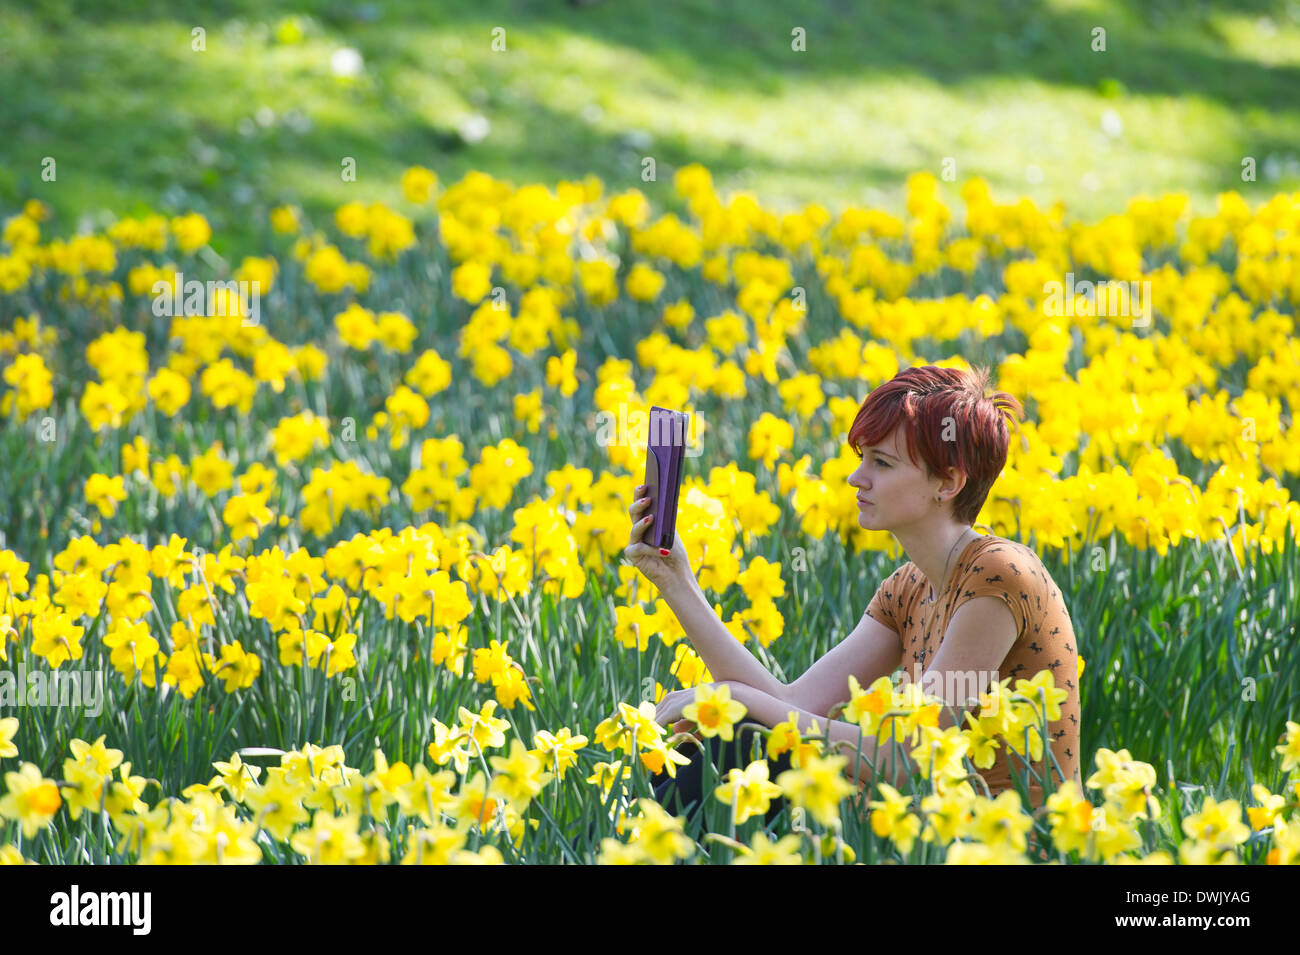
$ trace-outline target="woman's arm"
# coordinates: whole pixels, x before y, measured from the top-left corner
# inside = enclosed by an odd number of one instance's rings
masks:
[[[681,623],[692,645],[708,667],[715,682],[736,682],[750,686],[803,711],[824,716],[837,704],[849,700],[848,675],[855,675],[862,686],[868,686],[880,676],[887,676],[898,667],[902,652],[901,640],[896,632],[865,614],[849,635],[810,666],[800,677],[788,684],[780,682],[747,651],[724,626],[704,597],[693,574],[666,580],[660,592]]]
[[[648,498],[635,500],[628,510],[633,524],[625,554],[639,570],[651,580],[680,623],[690,643],[709,670],[714,682],[741,683],[800,709],[823,714],[849,697],[848,674],[854,674],[866,686],[879,676],[891,673],[897,666],[903,649],[898,634],[865,614],[851,634],[814,663],[800,678],[788,685],[779,680],[748,651],[725,626],[706,599],[691,568],[680,533],[676,535],[670,552],[662,553],[644,543],[642,539],[651,522],[646,517]]]
[[[844,771],[847,778],[861,784],[870,784],[880,778],[901,791],[905,791],[909,780],[918,769],[908,755],[913,746],[905,741],[893,744],[883,738],[879,743],[874,739],[864,737],[858,724],[833,720],[791,706],[782,700],[748,686],[732,684],[732,697],[744,704],[747,710],[746,718],[773,727],[795,715],[800,735],[811,735],[816,724],[818,735],[825,730],[830,740],[826,748],[827,755],[845,755],[849,759]],[[950,713],[947,721],[950,725],[953,721]],[[852,757],[857,751],[857,761]]]
[[[938,652],[920,680],[922,689],[937,688],[931,695],[943,701],[936,725],[940,731],[965,723],[965,715],[975,700],[958,698],[970,687],[979,693],[986,689],[985,680],[998,678],[998,668],[1016,637],[1016,624],[1010,611],[995,597],[979,597],[961,606],[953,616]],[[880,777],[901,791],[917,768],[909,755],[915,744],[863,738],[858,724],[839,720],[829,720],[805,709],[793,707],[801,734],[809,731],[816,720],[820,727],[827,724],[831,750],[846,742],[845,752],[850,758],[844,774],[861,782]],[[770,727],[789,718],[792,707],[784,698],[774,697],[754,687],[732,686],[732,696],[746,706],[748,717]],[[836,681],[833,656],[842,648],[847,648],[860,631],[822,658],[808,673],[821,669],[815,684],[830,688]],[[883,630],[876,645],[881,662],[892,657],[895,645],[886,634],[897,640],[897,635],[873,621],[871,627],[860,628],[863,635]],[[858,750],[857,767],[851,752]],[[842,700],[848,700],[847,685]]]
[[[902,645],[898,634],[883,624],[864,614],[852,632],[813,664],[800,676],[788,685],[788,692],[782,698],[799,708],[815,714],[828,714],[834,706],[849,699],[848,675],[854,675],[863,687],[870,686],[877,678],[893,673],[901,661]]]
[[[660,594],[678,619],[690,643],[708,668],[714,682],[729,682],[743,684],[778,700],[785,700],[789,694],[789,687],[774,676],[747,650],[725,626],[707,601],[694,575],[682,575],[665,581],[660,588]]]
[[[645,544],[643,538],[652,523],[652,515],[648,513],[649,496],[634,500],[628,510],[633,522],[625,555],[658,589],[661,596],[676,616],[692,646],[701,658],[716,682],[740,682],[782,700],[787,695],[787,687],[767,670],[727,629],[705,598],[690,564],[681,534],[675,534],[670,552]],[[645,493],[646,489],[643,484],[635,489],[636,494]]]

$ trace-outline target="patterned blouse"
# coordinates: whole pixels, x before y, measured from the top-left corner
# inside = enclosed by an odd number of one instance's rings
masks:
[[[1080,727],[1077,644],[1070,617],[1057,586],[1035,553],[1020,543],[989,535],[982,535],[961,550],[949,587],[931,604],[925,602],[932,585],[914,563],[906,562],[881,584],[865,613],[900,635],[902,649],[903,686],[919,675],[923,681],[927,663],[933,660],[954,613],[967,602],[980,596],[993,596],[1005,602],[1016,622],[1018,636],[997,670],[997,679],[1027,680],[1043,669],[1051,669],[1057,687],[1066,689],[1069,695],[1061,704],[1061,719],[1047,723],[1052,750],[1067,778],[1079,781]],[[991,768],[979,771],[994,798],[1005,789],[1016,790],[1011,777],[1011,759],[1019,769],[1025,761],[1008,752],[999,740],[997,759]],[[1042,805],[1042,788],[1030,775],[1029,795],[1034,806]],[[1033,768],[1041,775],[1044,771],[1041,761]],[[1059,785],[1053,769],[1053,786]],[[978,717],[978,707],[969,711]]]

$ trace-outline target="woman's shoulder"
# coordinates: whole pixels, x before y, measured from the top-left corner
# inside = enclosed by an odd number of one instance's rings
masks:
[[[922,575],[919,569],[911,561],[907,561],[894,569],[878,586],[871,605],[880,605],[881,609],[891,613],[904,610],[915,591]]]
[[[982,574],[992,583],[1000,579],[1008,585],[1035,589],[1039,586],[1054,586],[1051,576],[1034,550],[1019,542],[989,534],[984,536],[966,557],[960,573],[969,575]]]
[[[1005,601],[1017,619],[1020,642],[1032,640],[1043,634],[1060,637],[1066,647],[1073,632],[1070,615],[1061,590],[1035,551],[1022,543],[988,535],[982,545],[973,549],[961,582],[962,596],[967,599],[982,595],[995,595]]]

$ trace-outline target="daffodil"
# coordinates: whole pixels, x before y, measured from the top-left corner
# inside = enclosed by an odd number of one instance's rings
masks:
[[[923,797],[920,807],[925,817],[925,824],[920,838],[926,843],[937,841],[941,844],[948,844],[963,834],[973,817],[976,797],[969,783]]]
[[[966,776],[963,758],[969,746],[970,741],[960,728],[955,726],[940,730],[933,726],[926,725],[921,727],[921,740],[911,752],[912,761],[919,769],[923,778],[947,781],[957,781]]]
[[[430,773],[423,763],[416,763],[413,768],[411,777],[404,785],[406,802],[410,807],[410,812],[422,820],[425,826],[431,826],[437,823],[442,812],[452,810],[457,802],[452,790],[457,778],[455,774],[447,770],[436,773]]]
[[[922,824],[920,817],[909,811],[912,800],[887,783],[877,780],[876,787],[884,799],[868,802],[871,809],[870,820],[873,832],[878,836],[890,838],[904,855],[909,854],[921,830]]]
[[[497,683],[494,690],[497,701],[508,710],[512,710],[517,704],[522,704],[525,709],[535,712],[535,707],[531,700],[531,691],[527,679],[517,663],[507,668]]]
[[[1069,696],[1068,692],[1055,686],[1053,675],[1051,669],[1043,669],[1030,680],[1017,680],[1015,684],[1015,692],[1030,699],[1036,708],[1034,722],[1045,712],[1048,723],[1061,720],[1060,704]]]
[[[407,201],[416,204],[421,204],[429,201],[433,190],[439,180],[436,173],[422,166],[411,166],[403,173],[400,182],[403,194]]]
[[[1285,773],[1289,772],[1300,764],[1300,723],[1288,720],[1286,724],[1286,732],[1283,742],[1275,747],[1275,751],[1282,757],[1281,771]]]
[[[291,847],[311,864],[339,864],[357,861],[366,851],[358,833],[359,818],[354,815],[335,816],[325,812],[317,812],[313,815],[311,827],[294,834],[289,841]]]
[[[945,859],[945,864],[954,865],[992,865],[1029,864],[1030,860],[1021,852],[1017,851],[1010,843],[1002,842],[991,845],[982,843],[957,841],[951,844]]]
[[[656,775],[666,772],[670,778],[676,778],[676,771],[679,766],[685,766],[690,764],[691,760],[675,748],[668,748],[667,743],[660,739],[652,739],[644,744],[639,756],[644,767],[651,773]]]
[[[605,837],[601,842],[601,847],[597,859],[597,865],[635,865],[652,864],[650,857],[646,851],[640,845],[624,843],[611,837]]]
[[[246,793],[245,802],[254,813],[257,824],[278,841],[287,841],[296,824],[308,822],[310,817],[302,802],[302,787],[287,781],[283,773],[271,774],[266,786],[250,786]]]
[[[454,813],[461,828],[475,827],[485,833],[494,826],[498,831],[506,826],[508,806],[506,802],[489,790],[489,785],[486,777],[480,773],[462,783],[460,790],[456,795]]]
[[[822,757],[814,756],[805,760],[802,768],[789,770],[780,774],[776,781],[794,807],[806,809],[824,826],[829,826],[839,821],[839,802],[856,791],[856,787],[845,778],[844,771],[847,761],[846,757],[840,756]]]
[[[254,654],[245,652],[239,640],[231,644],[222,646],[220,652],[220,664],[214,668],[214,674],[225,682],[225,692],[232,693],[237,689],[250,687],[262,669],[260,659]]]
[[[637,845],[651,861],[657,864],[670,864],[677,860],[689,858],[695,851],[695,844],[682,830],[683,819],[671,815],[655,800],[642,798],[637,801],[641,813],[633,818],[633,833],[629,843]]]
[[[597,762],[592,765],[592,773],[585,781],[590,784],[595,785],[600,789],[602,803],[608,799],[609,791],[616,782],[629,778],[631,774],[631,766],[623,764],[622,760],[611,762]]]
[[[457,773],[462,776],[467,772],[472,753],[470,751],[471,738],[469,733],[458,728],[453,730],[435,719],[433,723],[434,739],[427,745],[427,751],[431,759],[440,766],[452,761]]]
[[[1245,841],[1250,835],[1251,830],[1242,820],[1242,809],[1238,801],[1233,799],[1218,801],[1208,795],[1199,811],[1183,817],[1181,825],[1183,832],[1191,839],[1212,844],[1220,848],[1233,847]]]
[[[704,737],[718,736],[727,742],[734,739],[734,725],[748,712],[743,703],[732,699],[729,684],[723,683],[695,687],[695,701],[682,708],[682,717],[694,722]]]
[[[18,754],[18,750],[13,741],[19,726],[19,720],[15,717],[0,718],[0,758],[13,757]]]
[[[577,764],[577,751],[587,745],[587,738],[583,736],[573,736],[569,728],[563,727],[555,735],[546,730],[540,730],[535,734],[534,741],[537,755],[543,759],[543,764],[549,769],[555,772],[562,782],[568,769]]]
[[[510,756],[491,756],[488,761],[496,772],[493,777],[492,785],[495,792],[505,797],[521,813],[525,811],[529,803],[539,795],[545,785],[554,778],[554,774],[543,770],[542,761],[530,752],[518,738],[511,740]]]
[[[1113,802],[1106,802],[1102,806],[1094,808],[1090,820],[1093,851],[1088,853],[1086,857],[1090,860],[1100,856],[1103,862],[1110,862],[1119,855],[1141,847],[1142,839],[1135,829],[1133,822],[1134,816],[1125,816]]]
[[[478,753],[505,745],[505,732],[511,725],[507,720],[493,716],[497,703],[493,700],[486,701],[477,713],[462,706],[458,708],[458,718],[461,730],[468,734]]]
[[[431,658],[435,666],[440,664],[457,676],[463,675],[464,663],[468,654],[467,643],[468,631],[465,627],[457,625],[447,630],[438,630],[434,635]]]
[[[1295,865],[1300,864],[1300,816],[1296,816],[1283,826],[1280,822],[1273,829],[1273,846],[1268,853],[1266,861],[1270,865]]]
[[[281,755],[281,768],[287,781],[296,784],[307,785],[315,781],[324,781],[328,783],[340,778],[340,772],[344,765],[345,754],[341,746],[335,745],[320,747],[310,743],[306,743],[299,749],[290,750]]]
[[[1285,795],[1273,794],[1262,784],[1257,783],[1252,786],[1252,794],[1255,800],[1260,805],[1249,807],[1246,811],[1252,830],[1259,831],[1271,825],[1276,821],[1281,822],[1281,812],[1286,803]]]
[[[1032,828],[1033,819],[1022,811],[1019,794],[1012,790],[1005,790],[996,799],[978,798],[973,807],[973,816],[967,828],[967,833],[989,845],[1005,843],[1022,853],[1027,847],[1026,833]]]
[[[86,481],[84,492],[87,503],[97,508],[103,517],[112,517],[116,511],[117,504],[125,500],[127,496],[123,483],[123,478],[119,475],[111,478],[106,475],[95,473]]]
[[[493,638],[488,648],[481,648],[473,650],[473,660],[474,678],[478,683],[497,682],[512,662],[506,649],[509,641],[504,644]]]
[[[0,849],[0,865],[13,865],[36,864],[25,858],[17,847],[13,846],[2,846]]]
[[[1046,802],[1053,840],[1057,849],[1067,853],[1073,851],[1085,852],[1093,820],[1094,806],[1085,798],[1075,780],[1068,780],[1059,789],[1048,796]]]
[[[234,807],[227,805],[214,808],[210,814],[211,822],[202,829],[204,848],[198,862],[202,864],[231,865],[253,865],[263,862],[263,853],[256,841],[257,827],[253,822],[236,816]]]
[[[374,756],[375,766],[373,771],[363,777],[370,796],[367,807],[370,816],[381,819],[386,813],[387,806],[395,804],[404,815],[412,810],[406,786],[413,780],[413,772],[405,762],[400,761],[390,764],[382,749],[376,749]]]
[[[31,647],[32,652],[45,658],[51,667],[57,668],[64,662],[81,659],[83,651],[80,641],[86,628],[72,625],[73,617],[56,610],[32,617],[31,625],[33,637]]]
[[[105,746],[106,735],[101,735],[92,744],[75,737],[68,745],[73,757],[69,760],[65,760],[65,767],[71,762],[81,763],[102,775],[110,774],[122,761],[123,757],[122,751]]]
[[[823,749],[823,742],[814,735],[820,731],[815,720],[809,730],[811,736],[805,739],[800,733],[797,713],[790,711],[786,720],[779,723],[767,734],[767,757],[773,761],[788,753],[792,768],[801,768],[806,760],[811,757],[820,755]]]
[[[467,835],[463,830],[442,825],[437,825],[412,830],[407,851],[401,861],[401,865],[449,865],[452,858],[465,844]]]
[[[892,708],[894,692],[893,684],[888,676],[878,677],[866,691],[859,684],[854,674],[848,676],[850,697],[849,702],[843,713],[845,720],[858,723],[865,738],[875,738],[884,716]]]
[[[71,819],[78,820],[85,809],[96,813],[99,809],[103,793],[105,776],[94,769],[93,765],[75,762],[69,759],[64,761],[62,795]]]
[[[731,860],[733,865],[803,865],[801,851],[802,839],[796,834],[786,835],[775,841],[769,839],[766,833],[760,831],[755,834],[749,846]]]
[[[777,724],[767,735],[766,749],[768,758],[773,760],[778,759],[787,752],[793,753],[802,739],[798,727],[798,718],[796,713],[790,712],[787,719]]]
[[[503,854],[494,846],[486,843],[479,847],[477,851],[459,850],[451,854],[451,865],[505,865]]]
[[[1160,818],[1160,807],[1152,791],[1156,782],[1155,770],[1150,765],[1133,759],[1126,749],[1115,752],[1101,747],[1095,755],[1095,762],[1098,768],[1086,781],[1088,788],[1100,788],[1107,800],[1115,804],[1121,817],[1125,819],[1138,816],[1154,820]]]
[[[256,785],[257,777],[261,776],[261,768],[245,763],[239,756],[238,752],[234,752],[226,763],[217,762],[212,764],[212,768],[218,771],[207,784],[212,787],[221,786],[238,803],[242,803],[249,786]]]
[[[20,823],[25,838],[33,838],[39,830],[49,826],[62,803],[58,787],[54,781],[43,777],[38,767],[30,763],[23,763],[19,770],[5,773],[5,795],[0,798],[0,816]]]
[[[654,721],[655,705],[649,701],[643,701],[635,708],[623,702],[619,703],[617,713],[598,724],[594,732],[594,741],[610,752],[619,749],[630,755],[636,752],[641,747],[662,739],[665,729]]]
[[[714,795],[720,801],[733,808],[735,825],[741,825],[751,817],[769,812],[771,799],[781,795],[782,788],[769,780],[769,765],[766,759],[752,761],[745,769],[733,768],[729,771],[723,784],[715,788]]]

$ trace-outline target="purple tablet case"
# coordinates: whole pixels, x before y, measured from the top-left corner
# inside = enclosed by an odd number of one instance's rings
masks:
[[[655,516],[644,542],[663,549],[672,549],[685,456],[684,451],[690,415],[654,406],[650,411],[645,485],[651,498],[650,511]]]

